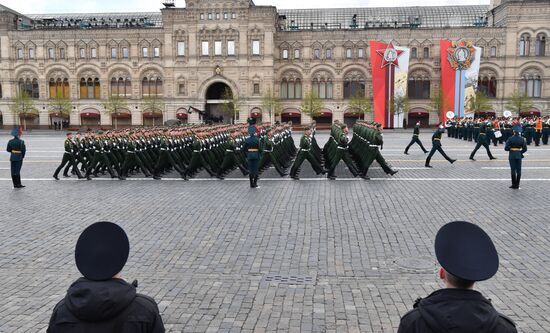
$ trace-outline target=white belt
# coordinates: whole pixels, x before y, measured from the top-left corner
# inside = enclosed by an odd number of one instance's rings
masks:
[[[311,150],[309,149],[301,149],[300,147],[300,151],[307,151],[307,152]]]
[[[338,146],[337,149],[346,150],[349,148],[345,147]]]

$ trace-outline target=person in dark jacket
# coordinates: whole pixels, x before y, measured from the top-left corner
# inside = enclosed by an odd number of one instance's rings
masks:
[[[437,130],[436,131],[432,136],[432,148],[427,158],[425,163],[425,167],[429,168],[433,168],[430,164],[431,159],[433,155],[434,155],[436,151],[439,151],[444,158],[452,164],[457,161],[455,160],[457,159],[452,159],[443,151],[441,142],[442,136],[442,135],[445,131],[445,129],[443,125],[443,123],[440,123]]]
[[[486,149],[488,157],[492,160],[496,159],[491,153],[489,146],[490,141],[488,136],[489,132],[487,123],[482,123],[480,126],[479,131],[479,135],[477,141],[477,143],[474,149],[471,153],[469,159],[473,161],[475,161],[474,157],[476,153],[480,148],[482,146]]]
[[[416,301],[413,309],[403,316],[397,333],[513,333],[517,332],[514,322],[504,315],[497,312],[488,299],[473,289],[475,282],[489,279],[496,274],[499,264],[498,254],[490,237],[480,227],[470,222],[456,221],[447,224],[440,229],[435,240],[435,252],[439,262],[442,267],[439,272],[439,276],[447,288],[436,291],[427,297]]]
[[[521,178],[521,170],[523,155],[527,150],[526,140],[520,136],[522,129],[520,125],[513,127],[513,135],[506,142],[505,147],[505,151],[509,151],[509,162],[511,169],[511,174],[512,184],[509,188],[515,189],[519,189],[520,182]]]
[[[419,138],[420,127],[421,123],[422,122],[418,121],[415,126],[414,130],[413,131],[413,136],[410,142],[406,148],[404,152],[404,154],[407,154],[408,156],[408,151],[411,146],[415,143],[417,143],[423,151],[424,153],[428,153],[428,152],[424,147],[422,143]]]
[[[9,141],[7,147],[7,152],[11,154],[10,157],[11,175],[14,188],[24,188],[25,186],[21,184],[21,179],[20,172],[26,152],[26,149],[24,141],[20,139],[21,133],[20,128],[12,128],[11,134],[14,138]]]
[[[71,285],[64,299],[59,302],[55,307],[49,323],[47,333],[152,333],[165,333],[164,325],[157,305],[152,298],[136,293],[137,281],[130,284],[120,278],[120,274],[129,256],[129,242],[126,234],[122,228],[112,222],[98,222],[85,229],[78,239],[75,250],[75,258],[77,267],[84,277],[80,278]]]
[[[256,188],[260,187],[257,184],[259,176],[260,150],[260,141],[256,133],[256,126],[252,125],[248,127],[249,137],[245,140],[244,147],[247,157],[250,185],[251,188]]]

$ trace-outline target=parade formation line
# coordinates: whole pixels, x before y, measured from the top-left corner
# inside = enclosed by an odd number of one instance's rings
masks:
[[[370,181],[449,181],[467,181],[471,182],[484,181],[511,181],[507,178],[437,178],[371,178]],[[176,178],[163,178],[160,180],[155,180],[151,178],[128,178],[124,181],[153,181],[157,182],[161,181],[176,182],[207,182],[242,181],[249,181],[245,178],[225,178],[223,181],[216,178],[194,178],[187,180]],[[298,181],[288,178],[262,178],[261,181],[291,181],[299,183],[303,181],[331,181],[329,178],[302,178]],[[26,178],[21,181],[45,181],[54,183],[61,182],[87,182],[86,180],[72,179],[71,178],[61,179],[59,181],[48,178]],[[550,178],[522,178],[522,181],[550,181]],[[122,182],[118,179],[114,178],[94,178],[93,181],[105,181]],[[358,178],[338,178],[334,181],[358,181]],[[12,181],[11,178],[0,178],[0,181]],[[369,181],[365,181],[364,183],[368,183]]]

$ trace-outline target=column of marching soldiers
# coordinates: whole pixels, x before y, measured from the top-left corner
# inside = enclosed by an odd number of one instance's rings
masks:
[[[53,176],[57,181],[62,170],[64,178],[75,174],[80,179],[91,179],[107,173],[113,178],[125,179],[140,172],[146,177],[152,177],[157,180],[174,171],[187,181],[204,169],[211,177],[222,179],[229,173],[238,168],[243,175],[248,175],[247,160],[244,144],[248,135],[248,124],[236,125],[189,125],[174,127],[163,127],[141,128],[68,134],[64,144],[64,153],[62,161]],[[360,121],[354,125],[352,140],[349,139],[347,126],[336,121],[332,126],[329,140],[322,148],[318,145],[315,135],[315,123],[305,129],[297,148],[292,136],[292,124],[286,123],[273,125],[261,124],[256,126],[260,142],[260,172],[266,171],[272,165],[281,177],[288,176],[298,181],[302,163],[307,160],[317,174],[328,174],[328,179],[336,179],[335,170],[340,161],[344,162],[354,177],[360,176],[364,179],[369,179],[367,174],[372,162],[377,161],[386,173],[392,175],[398,172],[388,165],[380,151],[383,145],[382,129],[379,124]]]

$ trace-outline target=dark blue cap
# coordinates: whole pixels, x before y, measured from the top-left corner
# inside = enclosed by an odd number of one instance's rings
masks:
[[[523,130],[521,125],[515,125],[517,126],[513,126],[513,131],[520,133],[522,133]]]
[[[122,270],[125,265],[129,255],[129,240],[124,230],[116,224],[109,222],[98,222],[91,225],[84,230],[78,239],[75,250],[75,259],[78,270],[82,273],[85,278],[95,281],[102,281],[111,279]]]
[[[13,128],[10,133],[11,133],[11,135],[15,137],[19,137],[20,135],[20,130],[17,126],[17,128]]]
[[[470,222],[456,221],[444,225],[438,232],[435,241],[435,251],[437,259],[442,267],[451,274],[461,279],[471,281],[483,281],[488,279],[495,275],[498,270],[499,264],[498,254],[494,245],[490,237],[478,226]]]

